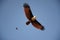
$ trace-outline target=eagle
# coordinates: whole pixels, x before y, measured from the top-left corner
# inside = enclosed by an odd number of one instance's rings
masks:
[[[23,6],[25,14],[28,20],[26,23],[26,25],[29,25],[30,23],[36,28],[42,30],[44,30],[44,26],[42,24],[41,26],[41,22],[40,24],[36,19],[36,16],[33,16],[30,6],[26,3],[24,3]]]

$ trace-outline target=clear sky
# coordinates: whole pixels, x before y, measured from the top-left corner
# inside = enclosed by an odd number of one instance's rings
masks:
[[[0,0],[0,40],[60,40],[60,0]],[[31,24],[27,26],[26,23],[28,21],[26,17],[25,16],[23,8],[23,5],[25,2],[29,4],[31,8],[33,15],[35,15],[37,20],[45,27],[45,30],[43,31],[39,30],[32,26],[32,24]],[[16,30],[16,26],[18,29],[19,30]]]

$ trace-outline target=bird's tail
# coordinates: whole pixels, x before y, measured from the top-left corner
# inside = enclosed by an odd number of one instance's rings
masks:
[[[26,25],[29,25],[30,23],[30,21],[28,21],[27,20]]]

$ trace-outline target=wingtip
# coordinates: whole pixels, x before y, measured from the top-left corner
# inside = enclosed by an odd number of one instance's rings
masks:
[[[45,30],[45,28],[43,27],[39,30]]]
[[[24,3],[23,7],[27,7],[29,8],[31,7],[27,4],[29,3]]]

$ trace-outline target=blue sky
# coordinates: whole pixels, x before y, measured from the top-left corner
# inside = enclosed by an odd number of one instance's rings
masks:
[[[60,0],[1,0],[0,3],[0,40],[60,40],[60,37],[59,39],[60,35]],[[23,8],[23,4],[25,3],[28,3],[30,5],[33,15],[35,15],[37,20],[45,27],[45,30],[43,31],[39,30],[32,26],[32,24],[31,24],[27,26],[26,23],[28,21],[26,17],[25,16]],[[16,30],[16,27],[18,27],[18,30]]]

